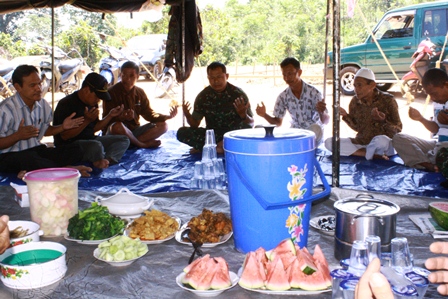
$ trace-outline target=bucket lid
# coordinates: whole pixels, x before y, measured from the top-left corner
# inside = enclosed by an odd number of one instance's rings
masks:
[[[23,179],[25,181],[55,181],[80,177],[80,174],[78,170],[71,168],[47,168],[31,171],[26,173]]]
[[[349,198],[347,199],[339,200],[335,202],[334,207],[336,210],[355,215],[370,216],[387,216],[396,214],[400,211],[400,207],[394,203],[384,200],[377,199],[371,198]]]
[[[231,131],[224,134],[224,150],[228,152],[255,154],[261,155],[284,154],[290,154],[306,152],[315,149],[315,133],[309,130],[291,128],[289,129],[281,129],[274,126],[266,126],[262,128],[244,129]]]

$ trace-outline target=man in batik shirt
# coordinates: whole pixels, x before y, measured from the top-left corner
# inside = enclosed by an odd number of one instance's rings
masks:
[[[323,126],[329,122],[329,117],[323,97],[320,91],[313,86],[303,81],[301,78],[302,71],[298,60],[289,56],[280,63],[284,81],[289,85],[277,98],[274,108],[273,117],[266,113],[266,108],[263,102],[257,106],[256,111],[258,115],[264,118],[271,124],[278,126],[282,125],[283,118],[288,110],[292,120],[291,127],[296,128],[309,130],[315,133],[317,146],[323,142]]]
[[[190,153],[200,152],[205,144],[205,140],[206,130],[210,129],[214,130],[217,147],[217,153],[223,154],[223,135],[227,132],[234,130],[252,127],[254,122],[253,118],[253,114],[250,108],[250,104],[247,96],[243,90],[227,82],[229,75],[226,71],[225,65],[219,62],[213,62],[207,68],[207,74],[210,85],[200,92],[196,98],[194,103],[193,112],[190,114],[190,105],[187,101],[183,106],[183,112],[190,127],[180,127],[177,133],[177,139],[181,142],[185,143],[193,147]],[[205,128],[199,126],[203,118],[205,118]]]

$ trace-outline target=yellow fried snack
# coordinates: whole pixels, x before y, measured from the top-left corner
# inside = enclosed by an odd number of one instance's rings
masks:
[[[153,210],[149,211],[144,211],[145,215],[135,219],[132,223],[129,228],[129,237],[134,238],[138,238],[141,240],[151,241],[156,240],[162,240],[167,238],[175,233],[179,228],[179,224],[176,220],[165,213],[158,210]]]
[[[216,243],[220,241],[222,236],[226,235],[232,231],[232,226],[231,221],[225,214],[220,212],[214,213],[207,209],[203,209],[202,213],[198,216],[194,217],[189,221],[188,226],[190,229],[189,237],[192,241],[196,242],[207,243]]]

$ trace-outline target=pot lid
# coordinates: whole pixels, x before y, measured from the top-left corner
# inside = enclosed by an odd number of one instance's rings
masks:
[[[394,203],[384,200],[377,199],[371,198],[349,198],[335,202],[334,206],[335,210],[355,215],[372,216],[384,216],[393,215],[399,213],[400,207]]]
[[[290,128],[288,129],[278,128],[272,125],[261,128],[245,129],[231,131],[224,134],[224,150],[229,152],[238,153],[255,153],[260,155],[267,154],[292,154],[306,152],[311,150],[315,150],[315,133],[309,130]]]

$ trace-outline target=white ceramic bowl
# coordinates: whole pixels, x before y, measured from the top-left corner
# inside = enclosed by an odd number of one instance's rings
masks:
[[[40,230],[40,225],[35,222],[31,221],[11,221],[11,219],[8,223],[8,227],[10,232],[15,229],[19,227],[24,230],[28,230],[28,232],[25,236],[16,238],[11,238],[10,241],[11,246],[15,246],[25,244],[31,242],[36,242],[40,241],[40,236],[44,235],[42,230]]]
[[[43,287],[54,283],[63,278],[67,270],[66,260],[65,259],[66,247],[61,244],[54,242],[46,242],[40,241],[38,242],[32,242],[18,246],[12,247],[6,250],[4,254],[0,255],[1,280],[5,286],[15,289],[30,289]],[[19,260],[24,263],[20,265],[13,262],[9,262],[10,258],[15,261]],[[36,259],[44,259],[37,262]]]
[[[116,267],[122,267],[127,266],[131,264],[137,260],[144,256],[145,255],[142,255],[133,259],[121,261],[109,261],[99,258],[100,253],[99,248],[96,248],[93,253],[94,257],[101,261],[102,261]]]
[[[144,211],[150,208],[153,203],[153,200],[134,194],[125,188],[119,190],[117,194],[107,198],[98,197],[94,200],[103,206],[106,206],[111,214],[122,217],[138,217]]]

